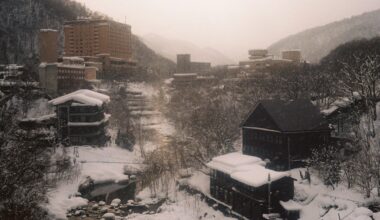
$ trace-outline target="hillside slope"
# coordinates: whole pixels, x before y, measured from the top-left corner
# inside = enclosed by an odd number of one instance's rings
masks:
[[[192,55],[192,60],[195,61],[206,62],[210,62],[215,65],[231,64],[235,62],[225,55],[218,51],[212,48],[207,48],[209,47],[203,48],[199,47],[193,43],[182,40],[168,39],[163,37],[156,34],[151,34],[145,35],[142,39],[148,46],[154,50],[159,54],[171,60],[176,62],[176,54],[187,53]]]
[[[327,55],[332,50],[341,44],[358,39],[366,38],[368,39],[376,36],[380,36],[380,10],[370,12],[366,13],[346,19],[328,24],[324,26],[313,28],[285,38],[273,44],[268,48],[271,53],[279,55],[282,50],[291,49],[300,49],[304,58],[311,62],[319,62],[321,58]]]
[[[29,65],[34,68],[39,61],[38,50],[38,33],[41,28],[47,28],[58,29],[60,32],[60,52],[63,53],[63,22],[66,20],[72,20],[78,17],[88,17],[101,18],[108,17],[89,10],[79,3],[71,0],[0,0],[0,64],[15,63]],[[158,70],[155,72],[160,72],[176,68],[174,63],[162,57],[157,55],[137,38],[135,38],[134,53],[136,59],[142,62],[138,65],[143,65],[143,67]]]

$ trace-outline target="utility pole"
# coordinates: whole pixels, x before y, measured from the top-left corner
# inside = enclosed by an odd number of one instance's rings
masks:
[[[291,163],[290,148],[290,138],[288,135],[287,139],[287,143],[288,157],[288,169],[290,172],[291,167]]]
[[[268,217],[271,212],[271,180],[270,173],[268,173]]]

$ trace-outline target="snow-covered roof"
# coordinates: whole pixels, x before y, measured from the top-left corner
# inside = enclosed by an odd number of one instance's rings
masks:
[[[289,173],[285,172],[278,172],[264,168],[265,162],[260,159],[260,158],[243,154],[239,152],[235,152],[216,157],[212,159],[213,160],[206,165],[210,168],[217,170],[230,175],[232,179],[234,179],[247,185],[255,187],[259,187],[267,183],[268,183],[268,175],[270,174],[271,181],[275,181],[289,175]]]
[[[353,92],[353,98],[343,97],[338,98],[325,109],[321,110],[321,113],[326,116],[328,116],[337,110],[342,108],[346,108],[354,104],[355,100],[360,100],[361,98],[360,94],[357,92]]]
[[[38,117],[36,117],[24,118],[19,121],[26,122],[40,122],[44,121],[49,120],[56,117],[56,114],[54,113],[52,114],[45,115]]]
[[[57,66],[61,68],[65,68],[76,69],[85,69],[85,65],[77,64],[71,64],[57,63]]]
[[[40,32],[59,32],[57,30],[53,29],[40,29]]]
[[[193,77],[199,75],[196,73],[176,73],[172,75],[175,77],[180,77],[193,76]]]
[[[285,202],[283,201],[279,201],[281,206],[286,210],[289,211],[298,211],[302,209],[302,206],[298,203],[293,200],[290,200]]]
[[[301,50],[299,49],[289,49],[285,50],[280,51],[282,52],[301,52]]]
[[[80,61],[84,62],[84,59],[80,57],[76,57],[74,56],[72,57],[63,57],[63,60],[76,61]]]
[[[89,90],[85,89],[81,89],[76,91],[49,101],[49,103],[53,105],[57,105],[62,104],[69,101],[73,101],[93,106],[100,106],[104,104],[102,103],[107,103],[110,101],[110,97],[106,95]]]
[[[270,175],[270,181],[275,181],[290,175],[288,172],[279,172],[267,169],[264,167],[258,164],[249,164],[251,165],[246,165],[238,167],[238,169],[231,174],[231,178],[250,186],[257,187],[267,184],[269,180],[268,179]]]
[[[330,115],[331,114],[340,108],[337,106],[332,106],[327,109],[322,110],[321,113],[326,116]]]
[[[207,164],[208,166],[209,167],[213,169],[218,170],[225,173],[230,174],[234,171],[240,166],[245,165],[258,163],[263,161],[260,158],[252,156],[247,155],[243,155],[243,154],[239,152],[235,152],[233,153],[229,153],[224,155],[218,156],[213,158],[212,161]]]

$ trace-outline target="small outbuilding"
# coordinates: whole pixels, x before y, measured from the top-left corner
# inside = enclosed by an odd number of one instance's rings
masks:
[[[230,206],[232,210],[249,219],[262,219],[263,214],[274,213],[283,213],[283,209],[279,201],[288,201],[292,199],[294,195],[294,181],[288,172],[279,172],[265,168],[265,162],[257,157],[241,154],[240,151],[219,156],[214,158],[206,165],[211,169],[210,184],[210,192],[212,197]]]

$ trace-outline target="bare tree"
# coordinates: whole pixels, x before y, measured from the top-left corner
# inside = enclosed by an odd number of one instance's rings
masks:
[[[356,93],[358,93],[364,102],[364,106],[368,117],[368,128],[371,136],[375,136],[374,126],[374,122],[377,118],[376,108],[376,104],[380,99],[380,89],[379,85],[380,79],[380,56],[376,55],[361,57],[353,55],[353,62],[349,63],[343,63],[343,68],[340,70],[343,75],[343,80],[340,81],[341,89],[347,94],[353,95]]]

